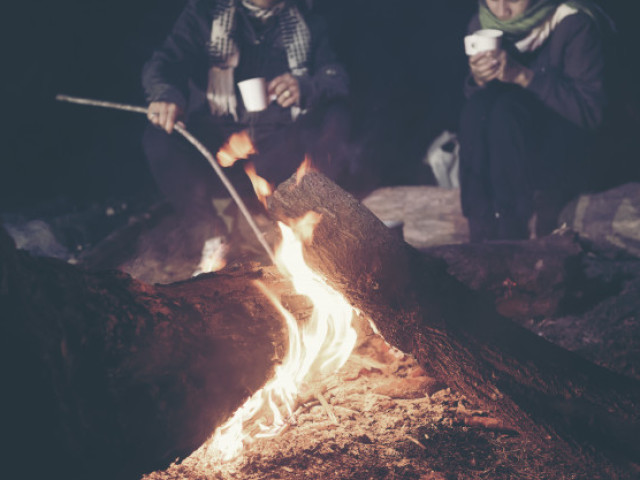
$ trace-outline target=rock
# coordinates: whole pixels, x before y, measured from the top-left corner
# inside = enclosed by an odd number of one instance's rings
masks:
[[[569,227],[598,245],[609,247],[613,246],[623,250],[632,255],[640,257],[640,183],[628,183],[615,188],[599,193],[580,196],[568,204],[562,211],[559,218],[559,224],[565,223]]]
[[[400,187],[387,187],[375,190],[361,202],[383,221],[404,221],[403,235],[406,242],[419,249],[440,245],[464,243],[468,241],[468,228],[466,220],[462,214],[458,189],[450,189],[432,186],[404,186]]]

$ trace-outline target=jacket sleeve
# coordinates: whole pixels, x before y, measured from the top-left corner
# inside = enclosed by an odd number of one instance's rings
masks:
[[[318,17],[309,19],[309,26],[311,33],[311,48],[308,74],[297,76],[300,85],[301,95],[301,108],[310,109],[319,104],[329,100],[348,95],[348,76],[346,70],[338,61],[330,43],[326,25],[322,19]]]
[[[560,49],[562,65],[558,67],[543,67],[536,69],[528,89],[538,96],[545,105],[577,125],[589,129],[595,129],[601,124],[605,105],[604,82],[604,56],[600,30],[590,17],[581,12],[568,17],[559,24],[550,41],[557,44],[550,47]]]
[[[475,81],[469,70],[466,76],[463,87],[463,92],[466,98],[470,98],[472,95],[482,88]],[[470,34],[480,29],[481,28],[479,19],[476,13],[469,23],[467,30],[467,34]]]
[[[192,76],[198,62],[207,61],[201,57],[206,55],[207,34],[211,28],[208,22],[207,7],[202,0],[190,0],[176,22],[172,31],[159,49],[154,52],[151,57],[144,65],[142,73],[142,84],[147,102],[162,101],[175,103],[182,108],[186,108],[188,92],[188,81]]]

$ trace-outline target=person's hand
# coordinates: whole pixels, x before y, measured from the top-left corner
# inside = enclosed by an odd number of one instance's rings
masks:
[[[469,67],[472,75],[477,85],[483,86],[492,80],[496,78],[499,67],[498,59],[496,58],[498,51],[493,50],[491,51],[486,51],[478,53],[469,57]]]
[[[533,76],[533,72],[513,59],[505,50],[499,50],[496,55],[497,67],[495,78],[501,82],[517,84],[525,88],[528,86]]]
[[[286,73],[273,79],[269,84],[267,89],[269,97],[274,99],[280,105],[285,108],[295,105],[299,105],[300,101],[300,89],[298,81],[291,73]]]
[[[183,113],[182,109],[174,103],[164,102],[151,102],[148,107],[147,116],[151,123],[163,129],[170,134],[173,130],[176,123]]]
[[[533,76],[533,72],[513,59],[505,50],[499,50],[482,52],[472,56],[469,59],[469,65],[473,78],[479,86],[483,86],[494,79],[505,83],[511,83],[526,87],[528,86]]]

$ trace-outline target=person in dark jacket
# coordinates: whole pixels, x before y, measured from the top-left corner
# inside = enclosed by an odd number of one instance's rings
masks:
[[[480,0],[478,14],[470,21],[469,32],[490,28],[503,31],[501,48],[469,56],[470,73],[465,84],[466,103],[461,114],[459,138],[460,144],[460,182],[463,213],[468,218],[471,242],[507,239],[524,239],[530,236],[528,224],[534,212],[534,200],[539,192],[555,192],[556,202],[565,200],[583,187],[586,175],[586,157],[591,132],[601,125],[605,105],[603,44],[598,19],[603,18],[596,7],[585,1],[539,0]],[[537,234],[548,233],[538,224]]]
[[[158,186],[181,214],[204,215],[212,212],[212,197],[225,196],[226,192],[205,159],[179,135],[170,135],[179,120],[215,154],[232,133],[247,129],[258,152],[252,157],[257,173],[268,181],[276,184],[289,177],[308,153],[317,167],[331,177],[337,177],[344,166],[335,153],[346,140],[349,122],[344,100],[348,93],[348,78],[331,48],[325,25],[304,0],[189,0],[168,37],[143,68],[142,81],[148,103],[148,117],[152,125],[145,132],[143,146]],[[248,113],[243,104],[237,86],[239,81],[262,76],[267,81],[270,103],[264,111]],[[237,164],[228,173],[240,189],[247,188],[248,182]]]

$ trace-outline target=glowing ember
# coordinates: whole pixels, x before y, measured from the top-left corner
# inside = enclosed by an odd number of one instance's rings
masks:
[[[250,162],[247,162],[244,167],[245,172],[249,178],[252,184],[257,197],[262,204],[267,207],[266,199],[273,193],[273,186],[263,178],[257,175],[254,164]]]
[[[251,155],[257,153],[254,146],[247,131],[245,130],[234,134],[228,139],[226,143],[218,152],[216,156],[219,164],[223,167],[232,167],[238,159],[246,159]]]
[[[279,269],[290,278],[297,292],[309,297],[314,305],[312,316],[304,325],[298,325],[296,320],[261,283],[255,283],[271,300],[284,316],[289,332],[289,345],[287,354],[282,364],[276,367],[274,376],[262,389],[257,392],[222,426],[216,430],[208,446],[206,455],[209,462],[215,463],[229,461],[241,453],[244,445],[258,438],[275,436],[286,428],[295,408],[295,403],[300,387],[319,375],[326,375],[335,372],[346,362],[356,344],[356,333],[351,324],[355,311],[343,297],[327,285],[324,280],[308,267],[303,258],[302,242],[289,227],[279,223],[283,239],[276,255]]]

